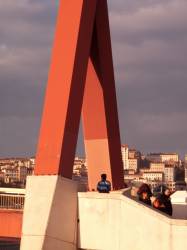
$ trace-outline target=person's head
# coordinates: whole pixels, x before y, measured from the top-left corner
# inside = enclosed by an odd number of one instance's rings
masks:
[[[169,197],[171,194],[171,192],[169,188],[166,188],[164,192],[165,195]]]
[[[142,192],[142,199],[144,200],[149,199],[148,193],[146,192]]]
[[[160,206],[162,205],[160,200],[156,198],[153,203],[153,207],[158,208],[162,207]]]
[[[107,176],[104,172],[102,175],[101,173],[101,178],[102,180],[106,180]]]
[[[148,199],[149,198],[153,195],[152,194],[151,190],[148,184],[144,183],[140,186],[140,187],[137,193],[138,195],[142,196],[143,199],[143,195],[145,197],[146,195]]]

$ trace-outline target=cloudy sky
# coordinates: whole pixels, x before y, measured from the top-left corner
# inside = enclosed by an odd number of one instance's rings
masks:
[[[108,0],[109,6],[112,41],[118,101],[121,136],[122,143],[127,143],[130,147],[134,147],[145,153],[165,151],[179,152],[182,156],[187,150],[187,31],[187,0]],[[42,110],[42,106],[47,78],[55,24],[58,1],[50,0],[0,0],[0,157],[13,156],[30,156],[35,154]],[[79,140],[78,152],[82,155],[81,140]]]

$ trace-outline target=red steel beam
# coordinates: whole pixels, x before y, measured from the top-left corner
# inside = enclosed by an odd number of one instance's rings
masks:
[[[43,115],[36,161],[35,175],[58,174],[68,178],[72,178],[72,173],[78,133],[83,97],[85,82],[87,68],[90,50],[94,19],[97,0],[61,0],[60,3],[55,39],[49,76],[46,95]]]
[[[123,173],[123,169],[121,153],[121,148],[118,117],[114,75],[110,35],[108,15],[107,1],[99,0],[98,2],[92,43],[91,58],[89,62],[83,106],[83,126],[85,143],[86,155],[88,163],[88,172],[89,186],[90,190],[95,189],[101,173],[106,173],[113,186],[113,189],[119,189],[124,186]]]

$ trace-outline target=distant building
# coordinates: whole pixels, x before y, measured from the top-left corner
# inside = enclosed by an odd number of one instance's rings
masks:
[[[9,168],[8,168],[4,171],[5,175],[5,182],[7,183],[18,182],[22,182],[22,183],[26,182],[27,172],[27,168],[23,166],[17,166],[19,167]]]
[[[124,170],[129,169],[129,163],[128,159],[129,155],[129,150],[128,145],[124,144],[126,145],[122,145],[121,148],[122,157],[123,165]]]
[[[30,161],[31,166],[35,166],[35,157],[32,157],[29,159]]]
[[[160,174],[160,172],[164,173],[165,163],[155,162],[149,162],[149,167],[145,168],[141,168],[140,171],[141,173],[154,172],[159,172]]]
[[[28,169],[27,167],[27,176],[31,176],[34,175],[34,168],[33,167],[29,167]]]
[[[164,173],[165,164],[162,162],[151,162],[150,165],[150,170],[149,168],[150,172],[160,172]]]
[[[147,160],[145,156],[143,156],[142,158],[141,156],[140,163],[140,169],[148,169],[150,166],[150,161]]]
[[[139,172],[138,171],[140,167],[141,159],[141,153],[135,149],[130,149],[127,144],[123,145],[122,144],[121,149],[123,165],[124,170],[135,170],[135,172]]]
[[[136,173],[138,169],[138,159],[134,158],[135,159],[128,159],[128,162],[129,170],[134,170]]]
[[[187,163],[187,154],[185,154],[185,163]]]
[[[126,173],[124,175],[124,182],[127,184],[132,183],[134,181],[139,181],[143,182],[144,180],[140,174],[137,174],[133,173],[133,174],[130,172]]]
[[[83,177],[84,175],[84,177],[87,176],[87,167],[86,160],[83,158],[75,157],[73,169],[73,175],[74,177],[77,176]]]
[[[4,187],[24,187],[26,183],[26,179],[28,175],[33,175],[34,171],[35,162],[35,158],[34,157],[30,158],[22,158],[19,157],[15,158],[10,158],[0,159],[0,180],[1,184],[0,185]]]
[[[168,181],[166,184],[168,188],[172,191],[175,191],[176,187],[175,184],[176,186],[176,182],[174,181]]]
[[[163,172],[164,174],[165,164],[162,162],[151,162],[150,165],[150,171],[153,172]]]
[[[161,162],[170,163],[175,162],[173,163],[179,162],[179,155],[176,153],[152,153],[148,154],[146,158],[150,161],[153,162]]]
[[[185,181],[187,184],[187,167],[185,167]]]
[[[185,165],[184,163],[185,171],[185,181],[187,184],[187,153],[185,156]]]
[[[176,180],[176,168],[170,165],[166,165],[164,171],[164,180],[166,183],[169,182],[175,182]]]
[[[163,172],[144,172],[143,174],[143,178],[147,180],[148,181],[155,181],[162,182],[163,180],[163,175],[164,177]]]
[[[129,165],[129,169],[133,169],[137,172],[139,171],[141,164],[141,153],[135,149],[129,149],[128,157]]]
[[[133,159],[136,158],[136,150],[134,149],[129,149],[128,156],[129,159]]]
[[[124,170],[124,175],[135,175],[136,173],[136,171],[132,169],[127,169],[129,170]]]

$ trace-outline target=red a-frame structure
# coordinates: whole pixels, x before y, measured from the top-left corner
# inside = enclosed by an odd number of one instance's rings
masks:
[[[108,15],[107,0],[61,0],[60,3],[53,51],[48,81],[43,115],[36,160],[35,175],[60,175],[66,178],[72,178],[72,173],[81,113],[82,110],[83,125],[86,156],[88,164],[88,170],[89,190],[95,189],[101,173],[106,173],[112,184],[113,189],[118,189],[123,188],[123,169],[121,155],[121,150],[116,97],[110,35]]]

